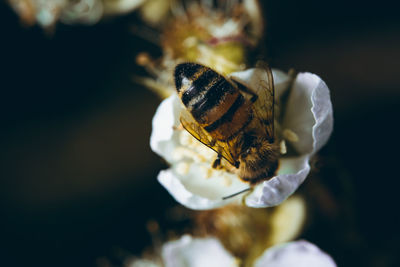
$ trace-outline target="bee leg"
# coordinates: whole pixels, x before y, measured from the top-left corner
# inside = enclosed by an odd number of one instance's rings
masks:
[[[239,90],[251,96],[250,100],[253,104],[258,98],[258,95],[253,91],[249,88],[245,86],[239,82],[234,79],[231,78],[231,79],[237,86]]]
[[[220,167],[221,163],[221,161],[222,157],[219,153],[217,157],[215,160],[212,165],[212,168],[216,169]]]
[[[250,192],[251,190],[252,192],[252,188],[250,187],[245,189],[230,195],[226,196],[221,199],[225,200],[231,198],[243,193],[248,192],[246,195],[247,196]],[[243,203],[244,205],[245,203],[245,195],[242,199]]]

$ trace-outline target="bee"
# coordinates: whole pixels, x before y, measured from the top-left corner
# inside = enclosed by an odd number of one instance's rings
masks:
[[[235,173],[243,180],[253,185],[262,181],[270,179],[275,173],[278,167],[279,147],[275,141],[274,132],[274,92],[273,77],[270,69],[266,67],[267,81],[260,81],[260,86],[256,89],[250,88],[234,78],[227,78],[210,68],[196,63],[182,63],[175,66],[174,77],[176,90],[185,108],[181,111],[180,121],[184,129],[202,143],[215,151],[218,155],[213,164],[214,168],[222,167],[221,160],[223,158],[230,163],[223,167]]]

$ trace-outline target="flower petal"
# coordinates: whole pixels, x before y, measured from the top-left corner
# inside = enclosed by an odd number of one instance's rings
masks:
[[[274,211],[270,220],[270,225],[271,229],[270,231],[269,240],[270,244],[279,244],[297,239],[303,229],[306,218],[307,209],[306,208],[306,203],[303,197],[298,195],[294,195],[289,198],[280,205],[276,207]]]
[[[328,88],[324,82],[316,75],[309,73],[301,73],[296,78],[289,94],[282,128],[289,129],[295,133],[300,141],[294,142],[290,142],[301,156],[296,158],[281,158],[278,175],[258,185],[253,192],[246,199],[246,205],[253,207],[268,207],[278,205],[292,194],[306,178],[310,170],[309,159],[316,152],[326,143],[333,129],[333,111]]]
[[[71,2],[62,10],[61,14],[60,19],[63,23],[70,24],[80,23],[85,24],[92,25],[98,22],[101,18],[103,14],[103,2],[98,0],[83,0]]]
[[[152,132],[150,138],[150,143],[151,149],[159,155],[163,157],[168,163],[173,164],[173,152],[178,142],[178,137],[176,131],[174,131],[174,127],[179,127],[180,105],[177,95],[173,95],[162,101],[158,108],[153,118],[152,125]]]
[[[225,171],[211,169],[213,157],[203,163],[195,162],[191,159],[184,158],[177,160],[174,155],[178,147],[181,146],[179,139],[179,131],[174,130],[173,127],[178,127],[179,123],[180,105],[180,101],[176,95],[172,95],[160,104],[153,119],[153,130],[150,139],[150,145],[152,150],[164,158],[173,167],[159,173],[158,180],[178,202],[187,207],[193,209],[208,209],[220,207],[230,203],[239,201],[242,197],[241,195],[224,200],[223,197],[239,192],[249,187],[247,183],[242,182],[238,177]],[[205,151],[211,151],[212,156],[217,155],[205,146],[204,147]],[[182,168],[187,169],[182,172]],[[199,146],[203,149],[203,145]]]
[[[296,134],[301,142],[290,142],[299,154],[314,153],[320,149],[327,141],[333,129],[333,112],[330,98],[329,89],[319,76],[309,73],[299,73],[295,80],[286,105],[284,119],[282,125],[282,129],[289,129]]]
[[[217,239],[213,238],[193,238],[187,235],[176,241],[172,241],[163,246],[162,251],[162,255],[165,267],[219,267],[223,266],[230,267],[238,266],[237,262],[233,256],[228,253]]]
[[[318,77],[319,83],[312,96],[312,101],[313,105],[312,112],[316,121],[315,125],[313,127],[313,136],[314,140],[313,145],[313,153],[317,152],[322,146],[326,144],[333,130],[333,110],[331,101],[330,97],[330,93],[328,88],[324,81],[322,81],[317,75],[313,75]]]
[[[266,250],[263,255],[258,258],[255,263],[253,267],[266,267],[264,266],[273,267],[337,267],[334,261],[329,255],[322,251],[316,246],[306,241],[298,241],[296,242],[292,242],[281,245],[278,245]]]
[[[158,180],[178,202],[190,209],[200,210],[217,208],[233,202],[239,202],[242,197],[241,195],[224,200],[223,197],[233,194],[248,188],[248,185],[244,183],[232,174],[224,172],[223,176],[216,175],[207,179],[202,169],[197,164],[193,164],[189,167],[191,169],[187,175],[181,175],[173,168],[159,172]],[[231,184],[229,185],[224,184],[226,179],[231,179]],[[225,176],[232,176],[232,178],[224,177]]]
[[[277,175],[269,180],[263,182],[256,186],[253,192],[248,196],[246,198],[245,202],[247,206],[258,208],[275,206],[279,204],[291,195],[305,179],[310,171],[309,156],[305,155],[305,156],[293,158],[284,158],[280,160],[280,167]]]

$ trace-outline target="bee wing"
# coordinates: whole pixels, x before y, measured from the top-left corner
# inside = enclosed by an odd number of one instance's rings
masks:
[[[254,111],[265,126],[267,136],[272,140],[274,139],[274,92],[274,87],[273,76],[271,71],[269,67],[265,67],[266,75],[267,80],[261,80],[256,93],[258,96],[257,100],[253,104]]]
[[[260,75],[258,84],[257,88],[250,88],[246,86],[240,81],[236,79],[231,79],[238,85],[238,89],[245,94],[251,96],[251,100],[253,103],[252,107],[253,109],[254,118],[259,120],[260,125],[264,126],[266,136],[273,142],[274,138],[274,89],[273,76],[271,71],[268,66],[263,66],[262,69],[266,71],[262,76]]]
[[[237,165],[236,161],[230,151],[230,147],[229,143],[221,141],[215,139],[205,130],[198,124],[187,110],[183,109],[180,117],[180,121],[182,125],[191,135],[202,143],[210,148],[227,160],[230,163],[234,166]]]

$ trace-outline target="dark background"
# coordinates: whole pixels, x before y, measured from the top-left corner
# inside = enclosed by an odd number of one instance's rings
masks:
[[[0,3],[0,93],[0,266],[92,266],[107,261],[118,266],[127,254],[138,255],[151,242],[144,225],[150,219],[163,220],[166,209],[175,205],[174,201],[155,180],[158,171],[165,167],[160,159],[151,152],[148,144],[151,130],[151,119],[159,102],[156,96],[132,82],[132,74],[145,74],[135,63],[135,55],[141,51],[159,52],[158,48],[133,35],[129,28],[138,20],[134,14],[104,21],[92,27],[58,25],[53,35],[46,34],[38,27],[24,28],[7,4]],[[321,151],[320,172],[316,179],[334,200],[333,211],[324,210],[324,193],[310,194],[316,212],[302,237],[315,243],[334,257],[339,266],[399,266],[399,216],[398,133],[400,89],[399,69],[400,65],[400,19],[397,8],[388,1],[267,1],[264,5],[267,18],[267,51],[272,66],[286,71],[290,68],[318,73],[330,87],[335,114],[335,129],[329,144]],[[313,179],[307,179],[302,190],[312,187]]]

